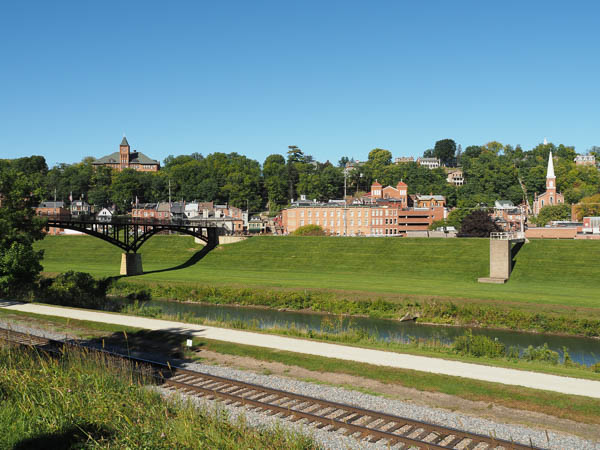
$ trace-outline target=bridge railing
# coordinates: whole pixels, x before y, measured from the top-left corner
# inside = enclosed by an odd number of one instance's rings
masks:
[[[515,234],[512,232],[494,232],[490,233],[490,239],[493,240],[511,240],[515,238]]]
[[[145,218],[125,217],[121,216],[108,219],[103,219],[91,216],[84,217],[80,216],[56,215],[45,215],[41,216],[52,222],[69,222],[84,225],[88,224],[125,225],[169,226],[170,225],[178,226],[211,227],[224,227],[227,220],[219,219],[214,220],[206,219],[199,219],[168,218],[164,219],[150,218]]]

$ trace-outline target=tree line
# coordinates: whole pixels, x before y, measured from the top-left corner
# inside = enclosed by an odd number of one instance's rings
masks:
[[[105,167],[93,168],[91,157],[74,164],[61,163],[49,169],[42,155],[2,161],[0,167],[10,167],[13,172],[26,174],[31,178],[41,199],[52,200],[84,199],[98,207],[113,206],[122,213],[130,208],[133,203],[167,201],[170,191],[172,200],[224,202],[254,212],[267,210],[274,214],[302,195],[320,201],[343,198],[345,173],[347,195],[359,195],[370,190],[371,183],[376,180],[385,185],[395,185],[401,180],[408,184],[409,194],[437,194],[445,196],[450,207],[471,208],[483,205],[491,206],[500,199],[519,204],[526,198],[531,202],[535,193],[544,193],[546,170],[549,152],[553,151],[558,190],[564,194],[566,203],[578,203],[580,199],[600,194],[600,175],[595,166],[575,166],[575,150],[573,146],[542,144],[527,150],[493,141],[483,145],[468,146],[464,150],[451,139],[443,139],[422,154],[426,157],[438,157],[446,167],[461,166],[465,180],[464,187],[448,184],[445,167],[429,169],[414,162],[394,164],[390,150],[376,148],[369,152],[367,161],[359,165],[346,155],[336,164],[319,162],[296,146],[290,146],[285,153],[269,155],[262,164],[239,153],[212,153],[205,156],[199,153],[166,157],[159,172],[139,172],[129,169],[118,172]],[[591,151],[600,154],[595,146]]]

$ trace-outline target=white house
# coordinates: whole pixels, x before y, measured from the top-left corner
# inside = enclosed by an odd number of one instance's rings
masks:
[[[103,208],[97,215],[97,219],[102,222],[110,222],[112,219],[115,212],[114,210],[107,208]]]

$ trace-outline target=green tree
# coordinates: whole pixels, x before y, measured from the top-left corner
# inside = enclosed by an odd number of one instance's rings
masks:
[[[285,158],[281,155],[277,154],[273,154],[268,156],[265,160],[263,166],[263,175],[267,201],[267,206],[270,212],[280,211],[281,207],[288,203],[287,196],[287,192],[289,184],[288,175]]]
[[[540,211],[537,217],[535,217],[531,220],[537,225],[540,226],[544,226],[548,223],[552,221],[558,221],[569,220],[571,217],[571,209],[569,205],[563,204],[559,204],[553,205],[544,206]]]
[[[434,157],[439,158],[441,162],[441,164],[450,167],[455,165],[456,148],[456,144],[454,140],[450,139],[444,139],[436,142],[433,151]]]
[[[112,176],[112,181],[110,190],[111,198],[119,213],[123,213],[129,210],[135,201],[136,196],[139,201],[145,201],[143,193],[143,189],[140,178],[139,173],[132,169],[127,168],[119,172],[114,172]]]
[[[343,168],[345,168],[347,164],[352,160],[346,156],[342,156],[338,162],[338,167]]]
[[[585,217],[594,216],[600,216],[600,194],[596,194],[591,196],[582,198],[580,202],[576,205],[575,210],[577,217],[572,219],[576,220],[581,220]]]
[[[43,181],[31,173],[24,173],[25,168],[17,163],[18,169],[12,166],[11,161],[2,161],[0,165],[0,196],[1,200],[0,215],[0,292],[4,295],[16,295],[24,293],[33,287],[37,280],[42,269],[40,262],[43,256],[43,252],[33,250],[33,242],[41,239],[45,236],[42,231],[45,224],[45,220],[35,216],[34,207],[38,204],[44,190],[42,186]]]
[[[88,202],[100,208],[108,206],[111,204],[111,197],[112,169],[105,166],[100,166],[94,170],[91,179],[90,188],[88,194]]]
[[[289,199],[294,199],[297,193],[296,188],[297,183],[299,182],[300,176],[299,166],[304,162],[304,154],[301,149],[294,145],[288,147],[289,149],[287,153],[288,187],[288,195]]]

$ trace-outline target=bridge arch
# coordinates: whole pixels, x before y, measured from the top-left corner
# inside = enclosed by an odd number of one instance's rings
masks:
[[[148,239],[158,233],[165,231],[173,231],[189,235],[204,241],[209,249],[217,245],[219,233],[223,228],[207,221],[183,220],[153,220],[121,218],[110,221],[101,221],[93,219],[87,219],[67,217],[48,217],[46,228],[69,229],[96,237],[118,247],[124,251],[121,267],[121,274],[132,275],[142,274],[141,257],[137,252]]]

